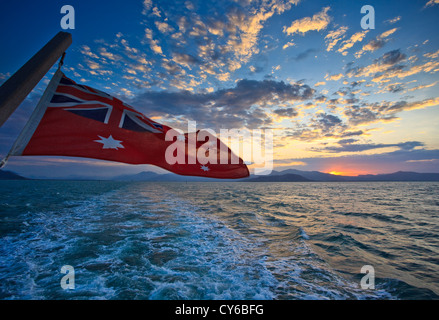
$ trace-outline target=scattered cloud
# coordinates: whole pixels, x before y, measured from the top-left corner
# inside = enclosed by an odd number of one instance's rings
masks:
[[[363,30],[365,31],[360,31],[352,35],[350,39],[346,40],[345,40],[341,43],[340,47],[337,51],[341,53],[343,55],[347,55],[347,50],[353,47],[355,43],[360,42],[364,39],[369,30]]]
[[[354,143],[358,141],[354,139],[346,139],[344,140],[340,140],[336,146],[326,146],[322,148],[313,148],[312,150],[316,152],[327,152],[331,153],[348,152],[359,152],[371,150],[376,149],[380,149],[394,147],[401,149],[399,150],[404,150],[408,151],[412,150],[417,147],[421,147],[425,145],[421,142],[417,141],[410,141],[398,143],[389,144],[381,143]]]
[[[363,46],[361,50],[355,53],[355,57],[358,58],[363,54],[368,51],[373,52],[383,47],[388,41],[388,37],[398,30],[398,28],[393,28],[381,34],[375,39],[371,40],[370,42]]]
[[[299,53],[296,57],[292,58],[296,61],[300,61],[303,60],[316,53],[320,51],[317,49],[311,48]]]
[[[384,21],[384,23],[393,24],[401,20],[402,17],[400,16],[395,16],[397,17]]]
[[[439,98],[428,98],[423,100],[409,102],[404,100],[397,102],[389,102],[385,101],[360,105],[356,105],[346,106],[346,107],[343,113],[348,119],[349,125],[361,125],[373,123],[381,121],[384,122],[392,121],[397,119],[396,114],[403,111],[408,111],[418,109],[423,109],[425,108],[439,105]]]
[[[274,163],[275,167],[280,167],[289,166],[293,167],[298,166],[306,166],[307,164],[306,162],[302,161],[291,161],[291,159],[274,159]]]
[[[333,75],[330,75],[332,76],[326,75],[325,78],[326,80],[331,81],[337,81],[344,77],[345,76],[341,73]]]
[[[436,85],[439,81],[437,81],[430,84],[422,85],[421,85],[411,88],[408,89],[409,92],[423,89],[432,87]]]
[[[318,13],[317,13],[311,17],[307,17],[303,18],[293,21],[289,27],[284,26],[283,31],[289,35],[293,35],[297,33],[302,34],[302,35],[310,31],[320,31],[326,29],[330,22],[332,18],[327,14],[330,8],[329,6],[324,8]]]
[[[287,10],[291,9],[291,5],[295,5],[300,1],[285,1],[277,0],[265,3],[259,7],[248,8],[250,11],[244,11],[238,7],[233,7],[227,15],[228,20],[228,24],[235,32],[230,34],[227,43],[227,50],[234,52],[235,58],[237,58],[241,61],[246,63],[254,54],[259,53],[258,45],[259,35],[265,22],[276,14],[280,14]]]
[[[416,163],[431,162],[439,162],[439,159],[421,159],[417,160],[406,160],[406,162],[412,163]]]
[[[293,118],[298,116],[299,115],[298,111],[294,108],[292,107],[288,107],[290,108],[281,108],[273,110],[273,113],[282,118]]]
[[[346,74],[347,77],[369,77],[374,76],[372,81],[377,82],[386,78],[394,77],[400,75],[402,78],[402,74],[408,71],[403,71],[404,66],[397,64],[403,61],[408,57],[398,49],[384,53],[380,58],[375,60],[373,64],[364,67],[360,67],[348,68]]]
[[[427,58],[433,59],[437,59],[439,56],[439,50],[437,50],[437,51],[429,53],[424,54],[423,56]]]
[[[337,43],[345,37],[345,34],[349,27],[343,26],[336,30],[330,31],[325,37],[326,42],[327,40],[327,46],[326,50],[329,51],[330,51],[334,48]]]
[[[152,7],[152,0],[144,0],[143,3],[143,9],[142,14],[146,15]]]
[[[339,138],[343,136],[349,128],[343,121],[341,118],[336,115],[331,114],[327,113],[318,113],[313,115],[309,122],[306,125],[302,124],[297,124],[298,128],[292,131],[287,132],[286,136],[298,140],[310,142],[313,141],[317,141],[326,138]]]
[[[174,28],[170,26],[167,22],[161,21],[155,21],[155,24],[157,28],[161,33],[166,34],[170,33],[174,31]]]
[[[430,0],[425,4],[424,8],[427,7],[433,6],[434,5],[439,4],[439,0]]]
[[[159,44],[158,45],[158,40],[155,40],[153,37],[152,30],[147,28],[145,28],[145,37],[149,44],[152,51],[157,54],[163,55],[163,51]]]

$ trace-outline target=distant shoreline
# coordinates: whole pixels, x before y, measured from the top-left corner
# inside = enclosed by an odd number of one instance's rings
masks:
[[[292,169],[281,171],[274,171],[268,175],[253,176],[243,179],[214,179],[202,177],[190,176],[182,176],[170,173],[164,174],[159,174],[152,172],[141,172],[137,174],[112,177],[107,178],[97,177],[90,177],[70,176],[57,178],[47,177],[24,177],[13,172],[0,170],[0,180],[10,181],[17,180],[42,181],[103,181],[148,182],[247,182],[255,182],[259,183],[270,182],[439,182],[439,173],[428,173],[406,172],[400,171],[388,174],[349,176],[334,175],[317,171],[303,171]]]

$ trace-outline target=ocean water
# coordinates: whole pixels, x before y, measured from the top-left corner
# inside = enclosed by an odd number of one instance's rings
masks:
[[[439,299],[439,183],[430,182],[316,183],[172,183],[88,181],[0,181],[0,299],[287,299]],[[59,283],[64,276],[60,269],[66,264],[74,268],[74,289],[63,289]],[[362,279],[369,276],[366,284],[374,283],[374,288],[361,288]],[[362,273],[361,268],[366,265],[372,266],[374,273]]]

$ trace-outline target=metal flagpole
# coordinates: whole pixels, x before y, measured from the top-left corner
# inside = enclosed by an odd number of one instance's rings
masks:
[[[65,52],[64,52],[59,62],[57,71],[54,74],[41,98],[25,126],[17,138],[6,157],[0,161],[0,169],[5,166],[10,156],[15,156],[21,155],[35,131],[45,112],[50,101],[54,94],[56,89],[58,86],[63,75],[61,68],[64,62]]]
[[[72,37],[70,33],[64,32],[60,32],[54,37],[38,52],[0,87],[0,128],[10,116],[27,96],[72,43]]]

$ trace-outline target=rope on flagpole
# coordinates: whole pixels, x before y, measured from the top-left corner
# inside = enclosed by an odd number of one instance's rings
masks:
[[[60,60],[58,64],[58,70],[60,70],[64,63],[64,60],[66,53],[65,51],[62,55]]]
[[[9,153],[0,163],[0,169],[3,168],[6,164],[10,156],[9,157]]]

